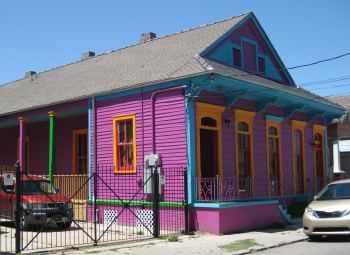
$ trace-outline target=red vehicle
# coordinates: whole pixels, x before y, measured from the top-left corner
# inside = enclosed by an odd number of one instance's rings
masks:
[[[71,226],[73,218],[73,206],[67,197],[60,194],[58,190],[53,187],[48,179],[39,176],[23,175],[21,183],[21,198],[20,196],[22,212],[20,217],[21,221],[21,229],[26,230],[29,226],[38,225],[55,224],[62,229],[66,229]],[[15,179],[9,186],[4,180],[4,176],[0,174],[0,218],[14,221],[14,216],[16,200],[15,187]]]

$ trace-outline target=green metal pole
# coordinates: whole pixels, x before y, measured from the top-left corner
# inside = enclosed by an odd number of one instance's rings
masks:
[[[55,171],[56,159],[56,113],[54,112],[49,112],[49,149],[48,168],[48,173],[49,179],[53,185]]]

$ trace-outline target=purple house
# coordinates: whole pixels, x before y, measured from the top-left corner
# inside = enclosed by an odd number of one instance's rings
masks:
[[[116,182],[119,190],[131,178],[145,175],[142,169],[145,157],[150,154],[157,154],[161,157],[164,179],[163,200],[179,201],[183,199],[173,188],[171,193],[166,187],[174,184],[169,173],[182,169],[187,169],[188,197],[191,208],[190,223],[195,229],[220,234],[262,227],[275,223],[287,224],[290,219],[284,210],[291,202],[306,200],[311,194],[320,190],[326,183],[329,177],[326,126],[344,113],[345,108],[297,87],[274,47],[253,13],[248,13],[221,21],[158,38],[154,33],[143,34],[139,43],[121,49],[95,56],[93,52],[85,53],[79,61],[39,73],[27,72],[24,78],[0,86],[0,166],[11,165],[19,159],[23,171],[35,174],[44,174],[55,179],[57,185],[79,185],[77,177],[86,176],[85,183],[93,171],[103,171],[100,181],[111,188],[103,191],[96,197],[100,212],[118,210],[118,203],[107,203],[106,199],[115,197],[113,190]],[[90,187],[79,195],[79,200],[86,205],[86,214],[81,217],[89,218]],[[164,218],[164,225],[173,220]],[[105,220],[102,212],[99,220]]]

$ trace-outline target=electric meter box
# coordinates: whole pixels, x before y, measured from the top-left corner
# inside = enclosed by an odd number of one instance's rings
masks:
[[[145,167],[148,168],[153,168],[160,167],[162,165],[161,158],[159,154],[149,154],[151,155],[146,155],[145,158]]]
[[[151,177],[154,171],[157,170],[159,175],[159,193],[161,194],[163,190],[165,183],[165,176],[162,175],[162,170],[161,168],[162,162],[160,154],[149,154],[151,155],[146,155],[144,159],[144,184],[145,182],[144,189],[144,193],[147,194],[152,194],[153,190],[153,182],[152,177]]]

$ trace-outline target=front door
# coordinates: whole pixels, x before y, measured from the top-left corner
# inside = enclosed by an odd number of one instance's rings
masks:
[[[325,186],[324,177],[324,170],[323,143],[323,139],[321,134],[320,133],[316,133],[314,136],[314,156],[315,162],[316,180],[316,192],[317,192],[321,191],[324,187]]]
[[[88,150],[87,141],[88,143],[87,134],[87,130],[85,129],[82,129],[78,130],[74,130],[73,133],[73,174],[87,174],[88,158]]]
[[[220,187],[222,170],[221,155],[221,115],[224,107],[200,103],[196,103],[196,119],[197,133],[196,137],[197,141],[197,178],[198,176],[197,186],[198,198],[201,200],[211,201],[220,199],[220,193],[221,195]]]
[[[204,178],[211,178],[215,177],[219,175],[218,168],[218,147],[217,149],[218,139],[217,130],[214,130],[202,128],[200,130],[200,148],[201,170],[201,177]]]

